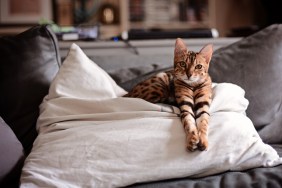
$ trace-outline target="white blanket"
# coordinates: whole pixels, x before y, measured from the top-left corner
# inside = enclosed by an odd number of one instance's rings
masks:
[[[216,84],[213,88],[213,100],[210,111],[211,117],[209,125],[209,147],[207,151],[201,151],[189,152],[185,150],[185,134],[179,117],[177,108],[165,105],[153,104],[140,99],[118,97],[125,93],[103,70],[85,56],[79,47],[74,44],[71,48],[69,54],[50,88],[49,93],[45,98],[40,108],[41,113],[37,126],[39,133],[31,153],[26,160],[21,177],[21,187],[120,187],[139,182],[185,177],[201,177],[229,170],[243,170],[263,166],[268,167],[281,164],[282,160],[273,148],[263,143],[250,120],[244,113],[249,103],[244,97],[244,90],[235,85],[226,83]]]

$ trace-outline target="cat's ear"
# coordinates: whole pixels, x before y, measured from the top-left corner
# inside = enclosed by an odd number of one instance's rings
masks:
[[[211,59],[213,52],[213,46],[212,44],[208,44],[206,45],[201,49],[199,53],[205,58],[207,63],[209,63]]]
[[[182,55],[186,53],[187,52],[187,48],[183,40],[179,38],[177,38],[175,43],[175,47],[174,54],[177,55]]]

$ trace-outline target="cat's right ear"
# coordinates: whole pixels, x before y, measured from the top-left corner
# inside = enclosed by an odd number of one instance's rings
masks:
[[[183,55],[183,53],[186,53],[188,49],[187,48],[184,42],[181,38],[177,38],[175,44],[175,49],[174,54],[177,55]]]

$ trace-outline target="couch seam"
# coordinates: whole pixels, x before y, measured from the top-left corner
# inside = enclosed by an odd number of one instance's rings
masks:
[[[55,40],[53,35],[50,31],[48,27],[48,25],[44,25],[45,29],[46,30],[48,35],[51,39],[53,43],[53,45],[55,49],[56,56],[58,68],[60,68],[61,64],[58,46],[56,45],[57,43]]]

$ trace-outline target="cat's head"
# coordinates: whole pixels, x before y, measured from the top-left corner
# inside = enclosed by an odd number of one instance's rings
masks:
[[[183,40],[177,37],[175,45],[174,58],[174,70],[176,79],[181,80],[190,85],[200,84],[204,82],[206,79],[208,75],[208,70],[213,51],[213,48],[211,44],[209,44],[205,46],[198,52],[189,51]]]

